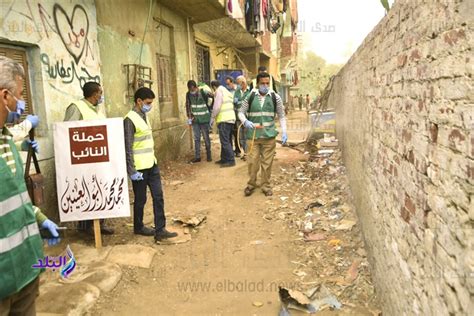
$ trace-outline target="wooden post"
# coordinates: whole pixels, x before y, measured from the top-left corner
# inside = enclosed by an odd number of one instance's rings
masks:
[[[95,244],[97,249],[103,248],[102,247],[101,233],[100,226],[100,221],[99,219],[95,219],[93,220],[94,224],[94,230]]]

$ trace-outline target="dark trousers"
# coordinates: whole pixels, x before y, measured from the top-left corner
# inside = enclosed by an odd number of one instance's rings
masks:
[[[240,121],[237,121],[234,127],[234,132],[235,151],[234,149],[235,154],[238,154],[242,153],[240,148],[239,147],[239,142],[244,154],[247,149],[246,142],[245,128],[244,127],[241,123]],[[238,133],[239,128],[240,126],[240,133]]]
[[[134,199],[134,230],[137,231],[141,230],[144,226],[143,221],[143,213],[147,198],[147,187],[149,187],[152,195],[153,203],[154,222],[156,231],[163,229],[166,225],[166,220],[164,210],[164,203],[160,172],[158,167],[156,164],[151,168],[137,171],[143,173],[144,180],[136,181],[132,181],[133,189],[135,198]]]
[[[192,125],[194,137],[195,151],[195,158],[199,159],[201,158],[200,154],[201,150],[201,133],[202,135],[205,143],[207,158],[210,159],[211,157],[211,146],[209,134],[209,130],[210,128],[209,123],[200,124],[196,123],[193,123]]]
[[[17,316],[32,316],[36,315],[35,300],[39,293],[39,277],[31,282],[18,292],[0,301],[0,315]]]
[[[232,143],[234,124],[230,123],[223,122],[218,124],[218,128],[220,141],[221,145],[221,161],[224,163],[235,163],[235,161]]]

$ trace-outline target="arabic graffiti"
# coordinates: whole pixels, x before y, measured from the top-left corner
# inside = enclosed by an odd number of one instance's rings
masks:
[[[124,194],[123,196],[125,178],[114,178],[111,184],[98,179],[96,175],[92,175],[91,181],[87,182],[83,176],[81,182],[79,179],[75,178],[72,182],[66,179],[66,188],[62,194],[61,199],[61,209],[64,213],[75,212],[85,212],[108,211],[113,210],[116,206],[124,204]]]
[[[60,273],[61,277],[66,278],[73,272],[77,264],[73,253],[69,245],[68,245],[66,249],[66,255],[59,256],[55,257],[51,257],[47,256],[42,259],[38,259],[38,262],[32,265],[32,268],[47,268],[51,269],[55,271],[59,268]]]
[[[84,67],[80,67],[80,76],[73,61],[70,61],[70,66],[62,59],[55,62],[51,62],[49,56],[43,52],[40,57],[42,63],[45,67],[45,71],[51,79],[61,78],[63,84],[71,84],[74,80],[78,80],[81,87],[82,88],[86,82],[93,81],[100,83],[100,75],[93,75]]]
[[[106,125],[102,125],[100,126],[93,126],[69,128],[69,137],[71,152],[71,165],[80,164],[91,163],[108,162],[109,160],[108,150],[107,129]]]
[[[53,17],[57,31],[65,47],[76,63],[77,65],[81,58],[87,43],[87,37],[89,30],[89,20],[85,9],[81,5],[77,4],[74,7],[70,18],[63,7],[56,3],[53,7]]]

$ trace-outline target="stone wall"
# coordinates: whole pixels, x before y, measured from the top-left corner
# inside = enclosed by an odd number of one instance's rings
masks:
[[[474,188],[474,93],[472,88],[474,25],[474,2],[469,0],[435,1],[397,0],[389,13],[370,34],[335,79],[333,89],[329,99],[329,107],[335,107],[337,115],[337,136],[342,144],[353,193],[373,268],[373,274],[385,315],[465,315],[474,309],[474,236],[473,232],[474,212],[473,198]]]

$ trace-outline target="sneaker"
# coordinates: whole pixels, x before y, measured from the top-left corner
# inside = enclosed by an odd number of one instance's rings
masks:
[[[221,164],[226,163],[224,161],[220,160],[219,160],[214,163],[219,164]]]
[[[139,230],[134,230],[134,234],[146,236],[151,236],[155,235],[155,229],[144,226]]]
[[[201,162],[201,158],[195,158],[191,160],[190,159],[190,163],[196,163]]]
[[[230,162],[228,163],[222,163],[220,167],[222,168],[233,167],[237,164],[234,162]]]
[[[249,187],[246,187],[244,191],[244,195],[247,197],[251,195],[253,193],[254,189]]]
[[[175,232],[171,232],[166,230],[166,228],[164,228],[155,233],[155,241],[159,241],[163,239],[164,239],[172,238],[177,236],[179,235]]]

